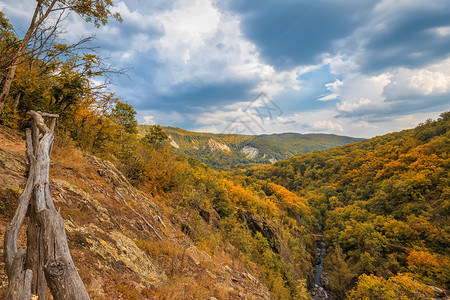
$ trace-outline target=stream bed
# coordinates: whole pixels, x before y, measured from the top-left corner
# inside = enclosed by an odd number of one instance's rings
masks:
[[[325,285],[323,277],[323,269],[324,259],[326,255],[326,247],[324,242],[320,240],[316,242],[316,251],[315,267],[314,265],[315,270],[314,285],[310,291],[312,300],[316,300],[331,299],[325,289]]]

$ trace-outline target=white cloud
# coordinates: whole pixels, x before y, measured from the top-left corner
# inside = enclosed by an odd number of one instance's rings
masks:
[[[399,68],[394,72],[390,83],[385,88],[384,95],[389,98],[397,99],[421,96],[427,96],[444,94],[450,92],[450,58],[435,64],[434,64],[418,69]]]
[[[325,57],[323,61],[324,61],[325,64],[329,64],[330,68],[330,72],[333,74],[338,74],[353,73],[357,71],[358,67],[354,60],[350,57],[345,56],[341,55],[338,55],[334,57]]]
[[[23,1],[15,1],[14,5],[7,4],[11,1],[0,1],[0,8],[5,14],[7,18],[12,19],[31,20],[32,15],[35,8],[35,1],[29,0]],[[23,22],[23,26],[18,26],[18,28],[14,28],[21,34],[25,34],[26,30],[28,29],[29,21],[24,23]]]
[[[293,113],[279,116],[272,118],[267,117],[262,120],[249,117],[245,112],[243,108],[236,110],[218,110],[201,114],[197,119],[197,124],[196,131],[204,131],[218,133],[231,133],[252,134],[264,134],[288,132],[315,133],[320,132],[340,134],[344,133],[344,128],[346,120],[340,119],[336,119],[336,111],[332,110],[319,110],[311,112],[299,113]],[[353,123],[352,127],[355,127]]]
[[[141,110],[137,112],[136,118],[139,124],[143,124],[147,122],[150,125],[154,124],[158,124],[168,126],[174,126],[174,124],[181,124],[186,121],[188,116],[181,114],[177,112],[168,112],[153,110]]]
[[[123,23],[133,27],[137,30],[143,31],[151,29],[155,27],[158,27],[158,23],[153,19],[152,14],[143,14],[137,11],[131,11],[123,1],[119,1],[111,10],[112,13],[118,13],[122,16]]]
[[[154,116],[148,115],[149,116],[144,116],[143,119],[144,119],[144,123],[142,124],[147,125],[155,125],[156,123]]]
[[[344,130],[341,124],[338,123],[340,122],[337,122],[329,120],[320,120],[322,121],[317,121],[312,123],[311,128],[318,131],[319,132],[326,132],[330,131],[333,132],[341,132],[341,134]]]
[[[387,73],[383,73],[377,76],[367,76],[360,74],[353,74],[349,75],[342,80],[337,80],[334,82],[326,85],[328,90],[339,100],[336,106],[338,112],[355,112],[368,111],[374,109],[379,110],[383,108],[386,104],[384,100],[383,91],[384,88],[390,81],[391,74]]]
[[[446,36],[450,35],[450,26],[445,26],[447,27],[439,27],[435,29],[436,33],[441,36]]]
[[[325,101],[334,100],[338,98],[340,96],[335,92],[338,91],[339,87],[343,85],[343,83],[341,80],[337,79],[337,80],[331,83],[324,84],[326,85],[327,90],[332,91],[333,91],[333,93],[322,97],[317,100],[319,101]]]
[[[174,87],[179,84],[191,82],[214,83],[229,81],[256,82],[254,93],[263,91],[268,94],[273,95],[282,91],[287,88],[299,89],[298,75],[305,69],[300,67],[290,71],[277,71],[271,66],[263,62],[255,45],[244,38],[240,28],[240,20],[237,16],[218,10],[210,0],[178,0],[173,10],[164,12],[154,17],[163,25],[165,34],[153,44],[158,54],[158,59],[166,64],[166,69],[158,71],[155,81],[157,87],[161,93],[170,93]]]
[[[370,104],[373,104],[373,101],[367,98],[360,98],[359,100],[355,101],[341,101],[341,103],[337,103],[337,107],[340,111],[349,112],[370,107]]]

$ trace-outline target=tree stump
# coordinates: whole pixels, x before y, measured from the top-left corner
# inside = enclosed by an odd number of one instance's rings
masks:
[[[14,300],[28,300],[33,295],[37,295],[39,300],[47,299],[47,287],[49,288],[55,300],[79,300],[90,299],[72,260],[67,242],[63,220],[55,208],[52,200],[49,181],[50,155],[54,137],[53,133],[58,115],[39,112],[29,111],[32,121],[31,128],[26,128],[26,153],[29,165],[29,172],[27,182],[23,192],[19,198],[18,206],[12,221],[6,230],[4,245],[5,266],[9,282],[7,299]],[[18,251],[17,242],[19,230],[26,216],[31,218],[27,230],[27,249]],[[43,116],[51,119],[50,128],[46,125]]]

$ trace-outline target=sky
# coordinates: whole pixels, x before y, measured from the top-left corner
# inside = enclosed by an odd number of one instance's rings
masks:
[[[98,46],[98,54],[115,67],[128,69],[127,76],[117,76],[110,89],[136,108],[138,123],[168,125],[202,132],[257,134],[289,132],[307,133],[318,132],[367,138],[413,127],[450,109],[450,0],[313,0],[164,0],[123,0],[114,2],[113,12],[120,12],[123,23],[112,20],[105,26],[97,28],[73,14],[67,19],[64,38],[67,43],[75,42],[80,38],[95,34],[94,46]],[[0,0],[0,8],[10,20],[19,36],[24,36],[35,5],[35,0]]]

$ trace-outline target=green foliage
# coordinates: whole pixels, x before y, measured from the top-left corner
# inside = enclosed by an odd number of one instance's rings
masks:
[[[168,139],[168,137],[160,125],[152,125],[152,126],[148,128],[148,133],[141,139],[141,143],[155,147],[160,147],[162,146],[164,141]]]
[[[334,249],[327,257],[324,263],[329,273],[330,279],[329,286],[330,290],[334,292],[339,298],[343,298],[354,276],[353,272],[345,261],[345,257],[343,253],[342,249],[338,244]]]
[[[137,121],[135,118],[136,112],[133,107],[129,104],[125,102],[118,101],[115,106],[112,110],[112,114],[111,114],[117,124],[122,125],[125,131],[125,132],[133,134],[133,133],[137,133]]]

